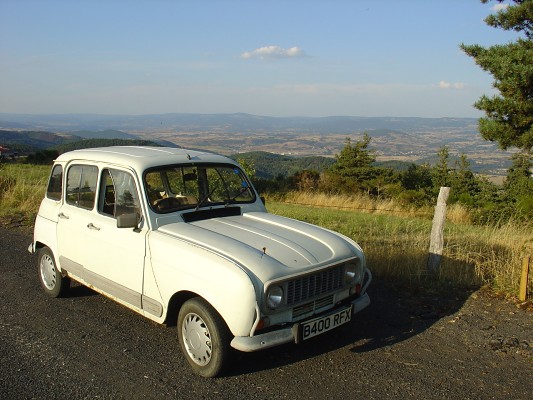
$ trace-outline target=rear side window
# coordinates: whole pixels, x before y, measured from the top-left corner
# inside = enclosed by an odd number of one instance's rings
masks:
[[[52,172],[49,180],[46,194],[47,198],[58,201],[61,199],[62,187],[63,169],[61,165],[55,165],[52,170]]]
[[[72,205],[82,208],[89,209],[93,209],[96,195],[96,187],[98,175],[98,169],[96,166],[80,165],[73,165],[67,170],[66,193],[66,203]]]

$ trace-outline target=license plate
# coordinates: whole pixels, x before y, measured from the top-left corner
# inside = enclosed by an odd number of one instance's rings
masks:
[[[302,340],[308,339],[328,331],[346,323],[351,320],[352,312],[352,306],[341,310],[329,315],[311,320],[301,324],[300,326],[301,332],[301,336]]]

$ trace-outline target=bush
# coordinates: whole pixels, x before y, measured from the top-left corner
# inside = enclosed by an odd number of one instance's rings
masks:
[[[421,207],[428,204],[428,197],[427,193],[423,190],[405,190],[399,193],[398,193],[395,199],[400,202],[400,204],[407,206],[413,206]]]

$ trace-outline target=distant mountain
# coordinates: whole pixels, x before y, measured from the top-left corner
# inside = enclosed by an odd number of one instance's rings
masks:
[[[113,130],[94,131],[85,130],[68,132],[72,135],[83,138],[90,139],[138,139],[138,137],[121,131]]]
[[[417,130],[466,128],[477,129],[477,119],[471,118],[427,118],[405,117],[367,117],[345,116],[313,117],[279,117],[261,116],[242,113],[226,114],[195,114],[181,113],[138,115],[67,114],[18,114],[0,113],[0,128],[21,129],[40,129],[58,132],[70,132],[78,130],[98,131],[103,130],[149,131],[166,130],[194,132],[220,132],[229,133],[240,132],[257,133],[264,132],[291,131],[297,133],[343,133],[347,134],[367,130],[394,130],[407,131]]]
[[[152,140],[140,139],[139,137],[122,132],[109,130],[105,131],[77,131],[67,134],[42,131],[16,131],[0,130],[0,144],[5,146],[13,150],[28,152],[50,149],[58,150],[61,153],[68,151],[82,148],[114,146],[119,145],[156,146],[179,147],[175,143],[155,138]]]
[[[44,149],[56,146],[66,142],[80,140],[81,138],[71,135],[59,135],[54,133],[43,131],[16,131],[0,130],[0,143],[11,147],[17,148],[17,146],[21,146],[26,149]]]

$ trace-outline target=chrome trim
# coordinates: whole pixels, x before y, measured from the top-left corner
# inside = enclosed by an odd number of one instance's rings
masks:
[[[84,273],[85,269],[84,269],[83,265],[82,265],[71,260],[63,256],[59,256],[59,263],[62,271],[65,270],[69,273],[73,273],[72,274],[81,278],[84,279]]]
[[[161,303],[144,295],[141,296],[142,305],[142,309],[147,312],[157,317],[161,317],[163,312],[163,307]]]
[[[84,268],[86,281],[92,286],[111,296],[119,299],[140,309],[142,308],[141,294],[137,292],[99,275]]]
[[[61,269],[66,271],[70,274],[72,274],[74,279],[79,278],[83,284],[96,290],[109,297],[120,300],[157,317],[161,317],[163,313],[163,305],[156,300],[143,295],[122,285],[116,283],[96,273],[89,271],[82,265],[60,255],[60,261]]]

